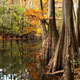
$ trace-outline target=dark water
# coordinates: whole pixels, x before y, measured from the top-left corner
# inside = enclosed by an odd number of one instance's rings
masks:
[[[39,57],[40,41],[32,41],[16,40],[0,40],[0,80],[39,80],[40,66]]]

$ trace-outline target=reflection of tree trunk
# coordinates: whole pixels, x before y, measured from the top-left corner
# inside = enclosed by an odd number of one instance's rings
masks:
[[[17,45],[19,46],[19,40],[16,40]]]
[[[11,39],[12,37],[13,32],[12,34],[13,27],[13,24],[11,19]]]
[[[21,56],[23,62],[23,42],[21,40]]]
[[[6,76],[6,80],[7,80],[7,74]]]
[[[19,44],[21,43],[19,42],[21,41],[17,40],[16,41],[20,54],[21,57],[21,48]]]
[[[13,56],[12,48],[13,50],[12,40],[10,41],[11,45],[11,60]],[[11,80],[12,80],[12,76],[13,76],[11,72]],[[11,68],[12,70],[12,66],[11,64]],[[11,63],[12,65],[12,60]]]
[[[18,40],[16,42],[18,46],[20,54],[21,59],[23,62],[23,42]],[[19,44],[20,44],[20,45],[19,46]]]
[[[4,27],[2,25],[3,29],[3,37],[2,35],[3,39],[5,38],[5,34]]]
[[[23,42],[18,40],[16,40],[17,45],[19,49],[21,61],[22,61],[21,64],[23,63]],[[20,73],[21,77],[20,80],[22,80],[22,70]],[[19,44],[20,44],[20,45],[19,46]]]
[[[12,39],[11,41],[11,58],[12,56]]]
[[[11,80],[12,80],[12,73],[11,75]]]
[[[23,42],[21,40],[21,55],[20,55],[22,63],[20,64],[23,64]],[[22,80],[22,74],[23,74],[21,70],[21,80]]]
[[[4,53],[5,47],[5,42],[4,37],[2,41],[2,47],[3,49],[2,58]]]
[[[21,80],[22,80],[22,70],[21,72]]]
[[[3,48],[2,52],[3,50],[2,55],[2,62],[4,63],[4,58],[5,46],[4,37],[2,41],[2,48]],[[4,80],[4,64],[2,66],[2,74],[3,80]]]
[[[16,80],[16,77],[14,75],[14,80]]]

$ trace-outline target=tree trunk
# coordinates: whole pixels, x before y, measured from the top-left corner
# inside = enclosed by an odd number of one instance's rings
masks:
[[[52,56],[51,60],[50,60],[48,65],[49,69],[48,72],[53,72],[57,70],[60,70],[61,68],[61,59],[60,61],[62,54],[63,47],[64,41],[64,37],[65,33],[64,35],[65,31],[65,27],[63,26],[65,26],[64,21],[65,23],[64,19],[65,21],[64,16],[64,12],[62,15],[62,22],[63,20],[62,26],[62,30],[60,34],[59,39],[57,44],[56,49]],[[63,8],[65,7],[62,7],[63,11],[64,9]],[[55,54],[55,55],[54,56],[54,54]]]
[[[56,24],[55,13],[55,1],[53,0],[49,0],[48,12],[49,24],[48,30],[49,32],[49,37],[51,41],[50,41],[52,45],[52,52],[56,50],[55,49],[58,39],[58,33],[56,28]]]
[[[40,23],[42,35],[42,40],[44,40],[46,38],[47,32],[45,24],[45,21],[44,20],[40,20]],[[43,11],[42,2],[42,0],[38,0],[38,4],[40,12],[41,11]],[[45,14],[41,13],[42,16],[45,16],[43,15]]]
[[[75,52],[75,46],[74,41],[75,43],[74,38],[73,30],[73,26],[72,22],[73,24],[72,18],[73,20],[72,12],[72,8],[73,4],[72,0],[64,0],[64,5],[65,13],[64,11],[65,15],[65,38],[64,42],[65,40],[64,51],[65,55],[64,60],[65,60],[64,67],[64,80],[73,80],[72,73],[71,72],[71,68],[75,68],[73,67],[73,63]],[[67,7],[67,5],[68,5],[68,6]]]
[[[49,0],[48,5],[49,3],[48,10],[48,16],[49,20],[48,33],[49,31],[48,35],[49,39],[48,42],[49,40],[48,45],[48,55],[47,53],[48,59],[47,57],[48,63],[50,59],[52,55],[52,54],[55,50],[57,44],[58,38],[58,33],[56,28],[56,24],[55,13],[55,1],[53,0]]]
[[[73,11],[75,22],[76,20],[76,5],[77,5],[75,1],[76,0],[73,0]]]
[[[73,66],[73,62],[75,54],[77,48],[76,47],[75,41],[74,30],[73,20],[72,5],[73,5],[72,0],[63,0],[63,26],[62,24],[63,28],[62,26],[62,31],[60,36],[58,42],[55,52],[54,52],[52,57],[50,61],[49,62],[48,67],[49,65],[49,69],[48,72],[53,72],[59,70],[64,69],[64,80],[73,80],[71,76],[72,76],[71,69],[71,68],[75,68]]]
[[[80,30],[79,32],[80,28],[80,0],[77,0],[77,7],[76,20],[76,25],[75,30],[76,34],[77,44],[79,47],[80,43]]]
[[[49,20],[48,32],[47,35],[48,33],[47,38],[45,38],[42,44],[41,55],[41,61],[42,59],[41,63],[42,61],[42,65],[44,65],[48,64],[49,61],[52,55],[52,54],[55,50],[57,44],[58,38],[58,33],[56,27],[55,14],[55,4],[54,0],[49,0],[48,11],[49,16],[48,14]],[[41,6],[40,8],[42,9]],[[41,2],[40,0],[39,2]]]

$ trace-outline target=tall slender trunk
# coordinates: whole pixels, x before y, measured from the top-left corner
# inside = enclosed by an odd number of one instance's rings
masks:
[[[63,46],[64,42],[65,30],[65,25],[64,12],[64,5],[63,3],[62,9],[63,13],[62,11],[62,29],[60,30],[62,30],[60,34],[59,39],[57,44],[56,49],[53,55],[52,56],[52,57],[49,62],[48,65],[49,69],[48,72],[54,72],[54,71],[62,69],[62,65],[61,61],[62,63],[62,58]],[[54,54],[55,54],[55,55],[54,56]]]
[[[52,54],[55,50],[57,44],[58,38],[58,33],[56,27],[55,13],[55,4],[54,0],[49,0],[48,5],[48,13],[49,21],[48,19],[49,23],[48,29],[47,36],[44,40],[42,44],[42,48],[41,52],[40,56],[41,54],[41,58],[42,62],[41,60],[43,66],[44,65],[48,64],[49,61],[52,55]],[[39,0],[39,4],[42,5],[42,1],[40,0]],[[43,10],[41,5],[40,9],[41,7],[41,10]]]
[[[76,5],[77,5],[75,1],[76,0],[73,0],[73,11],[75,21],[76,19],[76,13],[77,9],[76,11]]]
[[[80,28],[80,0],[77,0],[77,7],[76,20],[76,25],[75,30],[76,34],[77,44],[79,47],[80,43],[80,30],[79,32]]]
[[[43,41],[46,37],[47,33],[45,22],[44,20],[40,20],[40,23],[42,35],[42,39]],[[41,11],[43,11],[42,0],[38,0],[38,4],[40,12]],[[42,16],[45,16],[43,15],[45,14],[41,13]]]
[[[48,12],[49,24],[48,28],[49,34],[49,55],[48,53],[49,59],[50,59],[52,55],[52,54],[55,50],[57,44],[58,38],[58,33],[56,28],[56,24],[55,13],[55,0],[49,0],[48,7]]]
[[[47,64],[48,64],[50,59],[51,59],[51,57],[54,52],[55,51],[58,39],[58,32],[56,28],[56,24],[55,15],[55,4],[54,0],[49,0],[48,3],[48,13],[49,21],[48,19],[49,23],[48,29],[47,36],[44,40],[42,44],[41,52],[40,55],[41,65],[45,68]],[[38,0],[41,2],[40,4],[42,5],[42,2],[40,1],[42,0]],[[42,9],[41,6],[40,8]]]
[[[63,0],[64,2],[64,13],[65,17],[64,15],[65,19],[65,31],[64,44],[65,42],[64,47],[64,52],[63,50],[64,56],[64,62],[65,60],[64,65],[64,80],[73,80],[72,74],[71,71],[72,73],[71,68],[73,68],[72,64],[73,65],[74,64],[70,62],[72,61],[73,63],[74,58],[75,50],[74,45],[75,47],[74,41],[75,43],[74,38],[73,29],[74,31],[73,27],[74,29],[73,22],[73,17],[72,8],[73,4],[72,0]],[[68,6],[67,7],[67,5],[68,5]]]

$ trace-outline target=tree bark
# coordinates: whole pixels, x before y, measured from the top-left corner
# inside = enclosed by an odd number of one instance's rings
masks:
[[[55,0],[49,0],[49,1],[48,5],[49,4],[48,8],[48,12],[49,24],[48,30],[49,32],[49,37],[52,38],[52,47],[54,50],[58,40],[58,32],[56,28],[56,24],[55,13]]]
[[[48,14],[49,19],[48,22],[49,20],[48,32],[45,34],[48,34],[46,38],[42,41],[43,43],[42,42],[42,47],[40,55],[42,55],[40,57],[42,61],[41,60],[43,66],[44,65],[48,64],[49,61],[52,55],[52,54],[55,50],[57,44],[58,38],[58,33],[56,27],[55,14],[55,4],[54,0],[49,0],[48,5],[49,3],[48,8],[48,12],[49,16]],[[41,0],[39,0],[39,5],[43,5],[42,4]],[[43,6],[40,6],[40,10],[43,10],[42,7]],[[45,32],[45,28],[44,30],[43,28],[44,32]],[[43,26],[44,28],[46,27],[45,26]],[[44,23],[42,24],[44,25]],[[43,34],[44,34],[44,33],[43,32]]]
[[[49,23],[48,30],[49,34],[48,35],[49,39],[48,52],[48,61],[49,61],[52,55],[52,54],[55,50],[58,40],[58,32],[56,28],[56,24],[55,13],[55,0],[49,0],[48,5],[48,13]]]
[[[76,25],[75,29],[76,35],[77,45],[80,46],[80,30],[79,32],[80,28],[80,0],[77,0],[77,7],[76,20]]]
[[[76,5],[77,5],[75,1],[76,0],[73,0],[73,11],[75,22],[76,20]]]
[[[65,19],[64,19],[64,6],[62,8],[63,13],[62,13],[62,29],[61,29],[62,30],[59,37],[59,40],[58,40],[57,46],[56,46],[56,49],[53,55],[52,56],[51,60],[49,61],[48,67],[49,67],[49,69],[48,72],[53,72],[58,70],[63,69],[61,68],[61,62],[62,60],[61,59],[62,58],[63,44],[64,44],[64,35],[65,35]],[[64,4],[63,4],[64,5]],[[55,54],[55,55],[54,55]]]
[[[54,52],[52,57],[50,61],[49,62],[48,67],[49,65],[49,71],[47,72],[54,72],[55,71],[64,69],[64,80],[73,80],[72,77],[71,68],[75,68],[73,66],[73,62],[75,55],[76,50],[77,52],[76,48],[77,49],[75,42],[74,29],[73,20],[72,5],[73,5],[72,0],[63,0],[63,21],[62,19],[63,24],[62,31],[60,36],[58,42],[55,52]]]

